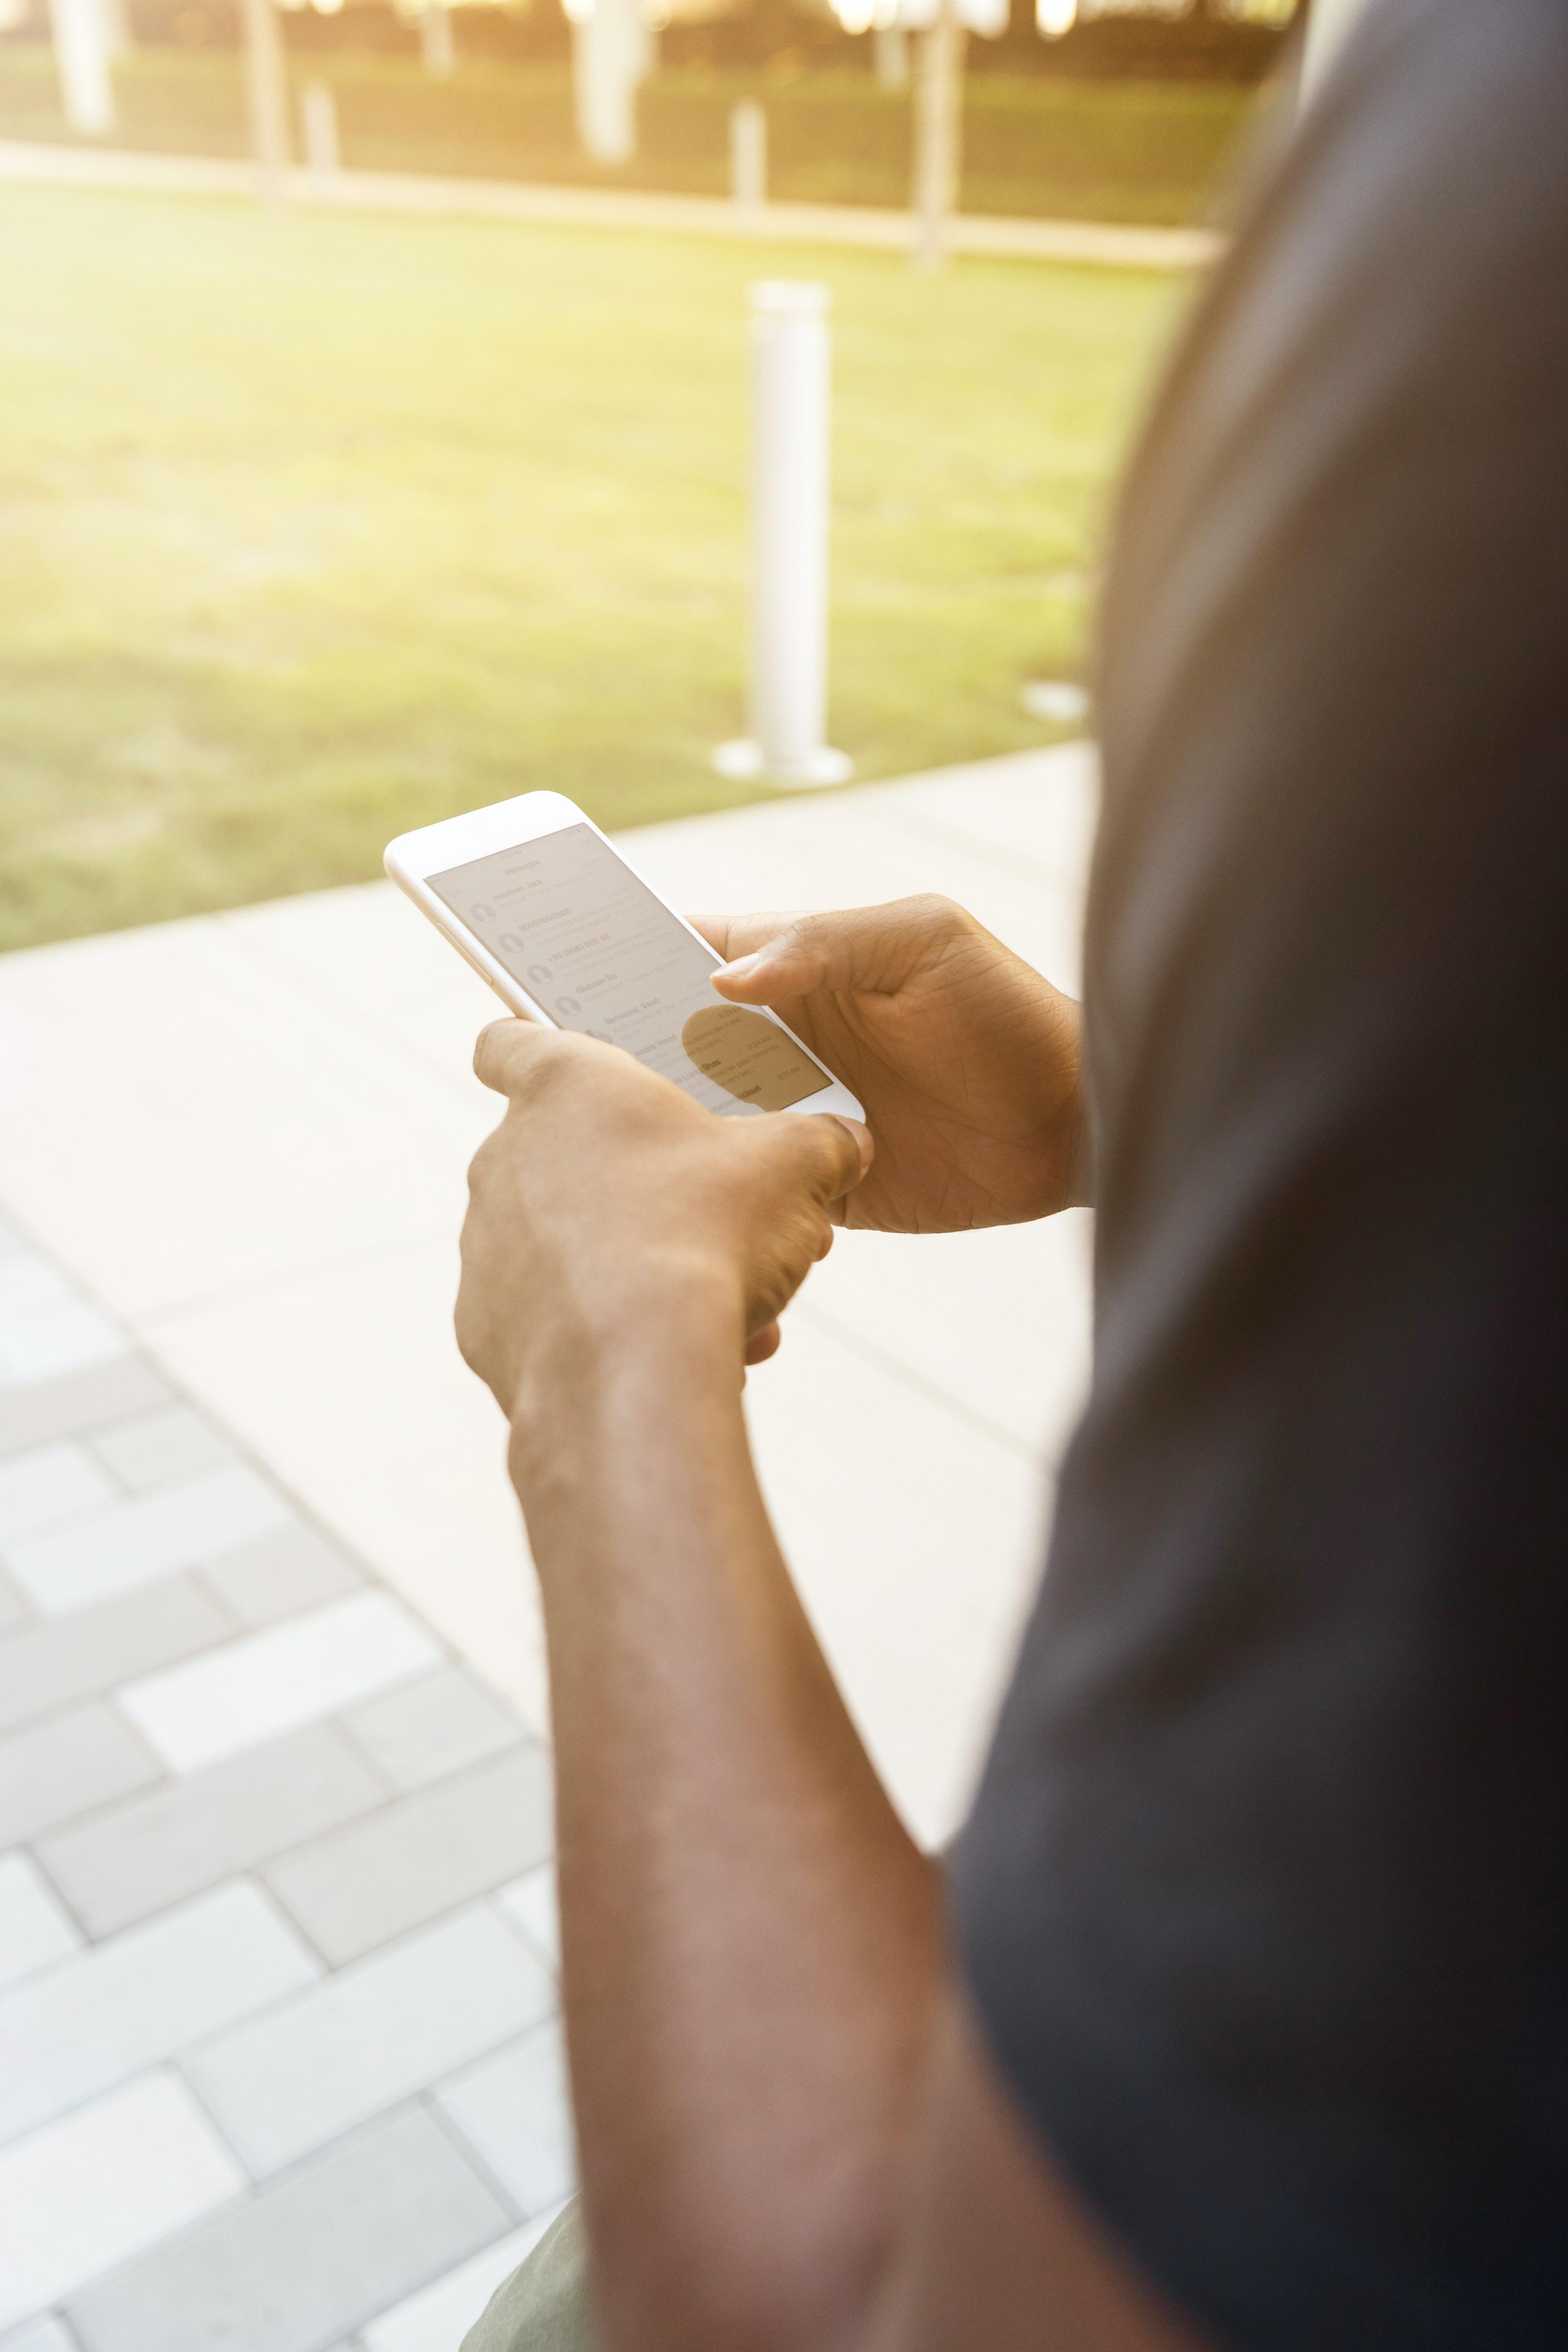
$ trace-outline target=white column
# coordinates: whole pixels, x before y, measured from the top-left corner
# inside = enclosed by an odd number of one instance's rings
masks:
[[[247,94],[254,156],[258,167],[259,193],[264,203],[273,209],[282,205],[289,148],[282,47],[273,0],[243,0]]]
[[[653,40],[634,0],[574,0],[567,12],[574,23],[574,83],[577,129],[585,152],[596,162],[613,166],[629,161],[636,151],[636,92],[652,63]]]
[[[65,116],[73,131],[88,135],[102,135],[113,126],[114,111],[110,71],[110,29],[103,0],[51,0],[53,43]]]
[[[781,783],[807,786],[840,783],[850,772],[851,761],[826,743],[827,658],[828,514],[830,418],[829,289],[818,284],[770,280],[752,288],[752,498],[751,736],[743,741],[721,745],[713,757],[721,772],[736,779],[765,775]]]
[[[320,81],[310,81],[300,93],[306,162],[317,196],[331,196],[340,193],[339,181],[341,160],[338,121],[334,94],[330,85]]]
[[[957,204],[961,161],[963,72],[965,35],[954,0],[939,0],[935,17],[921,38],[920,69],[915,96],[915,144],[912,198],[913,227],[912,258],[919,268],[936,268],[945,257],[948,222]]]
[[[447,78],[455,69],[455,44],[450,10],[446,0],[426,0],[419,16],[422,59],[426,72],[435,78]]]
[[[877,26],[874,34],[875,78],[879,88],[889,91],[901,91],[909,86],[908,35],[900,24]]]
[[[765,112],[755,100],[743,100],[731,109],[730,122],[731,187],[733,203],[742,211],[758,212],[765,205],[767,172]]]

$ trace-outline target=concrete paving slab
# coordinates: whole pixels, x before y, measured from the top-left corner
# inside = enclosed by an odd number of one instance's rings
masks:
[[[0,1740],[0,1847],[21,1843],[57,1824],[159,1778],[160,1766],[120,1717],[109,1706],[94,1702]]]
[[[120,1705],[154,1751],[175,1772],[191,1772],[324,1717],[372,1694],[429,1671],[442,1662],[441,1652],[427,1632],[395,1598],[383,1591],[363,1591],[251,1634],[199,1658],[129,1685],[120,1694]]]
[[[106,1936],[257,1866],[379,1806],[388,1795],[387,1784],[340,1727],[317,1724],[118,1804],[38,1842],[39,1860],[84,1927],[95,1937]]]
[[[526,2216],[534,2216],[556,2208],[576,2188],[576,2158],[563,2036],[558,2021],[552,2021],[521,2037],[514,2045],[468,2068],[437,2094],[437,2104]]]
[[[311,1528],[296,1524],[204,1564],[203,1579],[245,1627],[258,1628],[314,1608],[358,1590],[363,1580],[344,1553]]]
[[[267,1882],[321,1952],[340,1966],[507,1882],[540,1863],[553,1848],[550,1759],[542,1748],[531,1744],[405,1798],[396,1808],[316,1842],[268,1871]]]
[[[542,1633],[520,1515],[504,1471],[505,1425],[492,1400],[460,1360],[451,1329],[458,1282],[457,1213],[446,1230],[431,1239],[288,1282],[271,1283],[148,1325],[148,1339],[174,1375],[268,1462],[279,1478],[357,1555],[365,1559],[540,1730],[547,1720]]]
[[[29,1386],[106,1364],[124,1352],[124,1339],[109,1320],[75,1294],[53,1269],[15,1252],[0,1262],[0,1391],[12,1385]],[[21,1105],[12,1100],[6,1108],[13,1116]]]
[[[233,1464],[234,1454],[203,1417],[186,1405],[174,1405],[131,1417],[94,1434],[91,1449],[127,1489],[137,1493]]]
[[[0,1861],[0,1991],[20,1983],[58,1960],[67,1958],[79,1948],[81,1938],[34,1864],[24,1854],[12,1854]]]
[[[168,1391],[147,1363],[123,1352],[109,1361],[24,1386],[0,1387],[0,1459],[71,1433],[86,1430],[168,1401]]]
[[[321,1019],[319,1005],[243,949],[222,920],[202,919],[10,955],[0,988],[0,1047],[12,1111],[0,1132],[0,1195],[115,1313],[132,1318],[342,1260],[452,1223],[461,1211],[464,1143],[484,1132],[479,1103],[466,1125],[442,1094],[443,1118],[432,1121],[432,1086],[362,1029]],[[109,1006],[110,1021],[96,1032],[91,1086],[61,1086]],[[111,1175],[97,1141],[107,1129],[117,1138]],[[55,1304],[60,1349],[68,1345],[64,1305]]]
[[[779,1354],[747,1380],[747,1417],[763,1493],[800,1593],[869,1751],[914,1832],[931,1845],[945,1842],[961,1819],[1038,1565],[1048,1491],[1040,1469],[1020,1449],[921,1389],[796,1307]]]
[[[24,1452],[0,1465],[0,1544],[8,1543],[115,1498],[116,1487],[79,1444],[57,1443]]]
[[[126,1677],[156,1668],[202,1649],[230,1633],[233,1621],[214,1597],[190,1578],[174,1577],[132,1595],[68,1617],[20,1627],[0,1644],[0,1728],[22,1725],[81,1698],[108,1689]]]
[[[237,910],[223,919],[232,941],[312,1004],[329,1008],[332,1016],[416,1066],[473,1119],[488,1116],[492,1099],[471,1073],[471,1054],[479,1028],[505,1010],[491,992],[428,924],[416,920],[411,930],[409,901],[392,885],[353,886]]]
[[[292,2173],[254,2198],[232,2205],[174,2242],[68,2306],[68,2318],[89,2352],[313,2352],[339,2338],[510,2231],[515,2220],[430,2115],[414,2110],[374,2127],[360,2139]]]
[[[353,1709],[345,1717],[348,1728],[395,1787],[406,1791],[419,1788],[515,1744],[521,1733],[515,1715],[462,1667],[451,1667]]]
[[[6,2335],[0,2346],[0,2352],[79,2352],[79,2348],[62,2323],[51,2315],[24,2326],[20,2331]]]
[[[237,1883],[69,1959],[0,1999],[0,2143],[16,2137],[155,2065],[265,2004],[300,1988],[319,1973],[318,1963],[256,1887]]]
[[[538,1865],[500,1894],[497,1899],[505,1915],[522,1931],[531,1948],[547,1961],[553,1972],[560,1973],[560,1927],[555,1870],[552,1863]]]
[[[0,2208],[7,2221],[0,2255],[0,2326],[55,2302],[139,2250],[232,2198],[243,2187],[243,2174],[182,2084],[154,2074],[0,2150]]]
[[[555,2008],[553,1981],[493,1913],[481,1907],[447,1921],[328,1979],[300,1996],[214,2039],[184,2063],[184,2071],[207,2110],[256,2179],[263,2179],[539,2024]]]
[[[840,1234],[827,1260],[814,1271],[796,1312],[837,1334],[1020,1449],[1030,1459],[1054,1468],[1081,1403],[1089,1365],[1088,1283],[1090,1219],[1078,1211],[1028,1226],[929,1236]]]
[[[289,1524],[292,1514],[273,1487],[247,1465],[237,1461],[153,1493],[129,1496],[0,1545],[0,1562],[45,1614],[65,1614],[189,1569]]]

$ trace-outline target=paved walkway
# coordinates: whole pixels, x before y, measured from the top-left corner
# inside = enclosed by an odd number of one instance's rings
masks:
[[[395,892],[379,884],[0,959],[0,2352],[448,2352],[571,2183],[556,2012],[548,1764],[537,1618],[493,1405],[456,1359],[448,1320],[466,1159],[496,1111],[466,1068],[489,996]],[[1086,1221],[1078,1213],[1039,1228],[930,1240],[846,1235],[790,1312],[781,1357],[752,1376],[747,1404],[770,1504],[849,1699],[910,1820],[934,1839],[956,1821],[1034,1576],[1052,1467],[1085,1373]],[[654,883],[689,906],[847,902],[936,887],[960,898],[1051,975],[1071,985],[1094,786],[1088,755],[1074,748],[646,830],[627,845]]]
[[[0,2327],[7,2352],[309,2352],[359,2336],[363,2352],[454,2352],[463,2330],[571,2186],[573,2164],[556,2009],[547,1751],[396,1597],[320,1528],[39,1255],[0,1230],[0,1327],[9,1382],[0,1401]]]
[[[290,203],[623,229],[646,229],[765,242],[849,246],[906,252],[912,236],[907,211],[784,203],[748,208],[721,198],[344,170],[326,181],[297,168],[286,175]],[[1208,265],[1222,241],[1210,231],[962,215],[952,221],[950,242],[954,253],[1147,269],[1190,269]],[[0,142],[0,181],[253,198],[258,191],[255,166],[239,161]]]

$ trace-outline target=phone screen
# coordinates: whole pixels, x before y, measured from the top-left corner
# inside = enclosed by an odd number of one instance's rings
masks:
[[[558,1025],[618,1045],[717,1113],[741,1115],[779,1110],[828,1087],[830,1081],[783,1029],[759,1011],[723,1003],[710,985],[720,958],[688,931],[590,826],[581,823],[426,877],[430,887]]]

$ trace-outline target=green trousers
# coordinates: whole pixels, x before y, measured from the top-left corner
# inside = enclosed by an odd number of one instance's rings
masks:
[[[464,2337],[459,2352],[596,2352],[597,2339],[589,2303],[586,2240],[578,2200],[571,2201],[515,2272],[497,2290],[479,2320]]]

